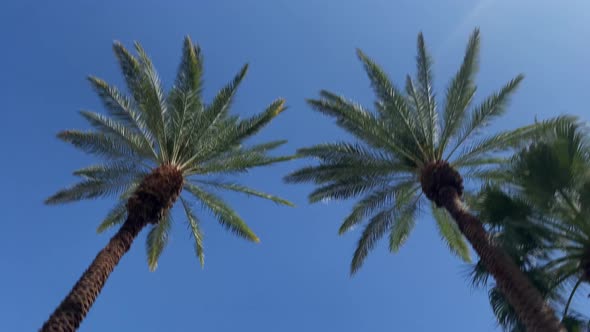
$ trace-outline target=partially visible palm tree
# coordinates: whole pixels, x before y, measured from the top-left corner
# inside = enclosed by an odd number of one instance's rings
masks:
[[[442,111],[438,108],[432,86],[431,58],[427,51],[422,34],[418,35],[417,76],[415,80],[407,75],[404,93],[394,85],[380,67],[361,51],[357,52],[368,75],[377,98],[375,105],[376,113],[331,92],[322,91],[320,99],[309,100],[309,104],[315,109],[335,118],[337,124],[361,140],[354,144],[343,142],[323,144],[298,150],[301,156],[317,158],[321,164],[297,170],[285,179],[289,182],[313,182],[320,187],[309,196],[311,202],[334,199],[347,199],[363,195],[340,227],[340,235],[369,218],[353,257],[351,271],[356,272],[378,239],[389,231],[389,248],[394,253],[403,245],[413,227],[421,205],[425,199],[430,200],[433,213],[441,234],[453,252],[465,260],[469,260],[469,250],[464,241],[464,235],[478,254],[524,322],[533,331],[559,331],[561,327],[551,308],[509,257],[491,241],[480,221],[468,211],[461,200],[464,191],[463,178],[459,172],[474,180],[488,179],[491,167],[506,160],[495,153],[518,147],[528,140],[558,123],[570,121],[565,117],[495,134],[484,138],[476,138],[487,124],[504,113],[510,98],[524,77],[520,74],[469,112],[476,89],[474,78],[478,67],[479,45],[479,32],[477,29],[470,38],[462,65],[447,89]]]
[[[589,138],[584,126],[577,123],[569,123],[555,128],[550,137],[544,137],[517,154],[511,162],[497,171],[496,182],[503,185],[501,190],[498,185],[485,187],[472,205],[496,236],[496,242],[510,254],[542,293],[552,299],[555,307],[562,310],[564,325],[579,322],[578,327],[589,323],[570,313],[571,302],[579,287],[590,282],[590,272],[588,264],[590,260],[590,209],[590,149]],[[491,287],[490,300],[501,325],[510,328],[520,325],[512,307]],[[487,270],[479,261],[473,272],[473,281],[477,286],[487,285]]]
[[[86,111],[80,113],[94,129],[87,131],[67,130],[58,134],[59,138],[86,152],[101,157],[105,163],[77,170],[73,173],[81,178],[80,182],[59,192],[47,199],[46,204],[57,204],[118,194],[119,201],[98,228],[99,232],[116,225],[123,224],[106,247],[100,252],[66,297],[43,326],[41,331],[75,331],[86,315],[110,274],[143,228],[152,225],[146,240],[149,269],[155,269],[159,258],[167,242],[171,224],[171,210],[177,199],[181,201],[194,242],[195,251],[200,263],[204,264],[203,241],[200,219],[193,211],[188,197],[182,197],[182,192],[191,195],[227,229],[239,236],[254,242],[260,240],[233,209],[210,189],[228,190],[268,199],[281,204],[292,205],[288,201],[212,176],[245,172],[252,168],[277,163],[291,157],[271,157],[267,153],[286,142],[276,141],[245,147],[242,142],[255,134],[284,110],[284,100],[274,101],[263,113],[244,119],[228,114],[237,89],[247,71],[247,65],[207,104],[201,99],[202,77],[202,57],[200,49],[187,37],[184,42],[183,54],[174,86],[166,95],[150,60],[140,45],[134,44],[139,57],[134,56],[119,43],[114,43],[114,50],[131,96],[127,96],[97,77],[88,78],[108,112],[108,116]]]

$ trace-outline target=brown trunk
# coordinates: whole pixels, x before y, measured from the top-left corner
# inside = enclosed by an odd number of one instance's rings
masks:
[[[75,285],[68,295],[54,312],[40,330],[44,332],[67,332],[76,330],[88,312],[105,283],[110,274],[123,256],[129,249],[134,239],[139,233],[146,223],[141,224],[128,219],[121,228],[111,239],[105,248],[100,251],[94,260]]]
[[[127,203],[128,217],[120,229],[111,239],[105,248],[100,251],[94,260],[75,285],[70,292],[45,323],[40,331],[45,332],[72,332],[77,329],[93,304],[109,276],[124,254],[129,250],[134,239],[145,226],[157,223],[164,212],[172,206],[178,197],[182,188],[183,180],[182,174],[173,167],[167,164],[156,169],[144,179]]]
[[[539,292],[505,252],[495,245],[488,235],[479,219],[466,210],[456,189],[452,187],[446,187],[439,191],[438,200],[441,204],[451,215],[457,223],[459,228],[474,248],[487,270],[494,276],[497,286],[505,296],[518,315],[520,320],[529,332],[563,332],[567,331],[560,323],[552,309],[543,298]]]

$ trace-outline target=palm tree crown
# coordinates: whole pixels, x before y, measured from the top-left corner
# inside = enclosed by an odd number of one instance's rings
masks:
[[[417,47],[417,78],[405,77],[405,92],[396,87],[380,67],[360,50],[356,52],[364,66],[377,99],[374,112],[331,92],[321,91],[321,98],[307,101],[314,109],[335,118],[337,124],[360,140],[356,143],[341,142],[322,144],[298,150],[300,156],[317,158],[320,164],[299,169],[285,178],[289,182],[313,182],[319,187],[308,196],[311,202],[333,199],[346,199],[362,196],[339,228],[340,235],[369,218],[360,239],[351,264],[351,273],[357,271],[377,241],[389,231],[389,248],[394,253],[404,244],[415,223],[416,217],[426,197],[432,201],[432,209],[440,234],[453,253],[469,262],[470,256],[469,250],[456,224],[441,206],[438,190],[449,184],[456,188],[460,197],[463,193],[463,180],[458,171],[469,179],[487,179],[491,167],[505,160],[494,153],[519,146],[524,141],[560,119],[535,124],[481,138],[481,129],[505,112],[510,98],[524,78],[519,74],[499,90],[472,108],[472,103],[476,90],[474,80],[478,67],[480,33],[476,29],[470,37],[461,67],[450,82],[442,108],[437,104],[432,85],[432,60],[425,45],[423,35],[419,33]]]
[[[108,116],[82,110],[81,115],[93,126],[91,131],[66,130],[58,134],[59,138],[86,152],[101,157],[104,163],[77,170],[73,173],[81,178],[80,182],[59,192],[47,199],[46,203],[55,204],[118,194],[119,201],[98,227],[98,233],[125,221],[130,206],[126,203],[141,182],[152,172],[168,170],[178,175],[183,192],[192,196],[224,226],[237,235],[255,242],[260,240],[235,211],[210,189],[217,189],[233,191],[268,199],[281,204],[290,205],[289,201],[211,176],[245,172],[252,168],[286,160],[291,157],[269,157],[268,152],[282,145],[286,141],[275,141],[246,147],[242,145],[245,140],[255,134],[285,109],[282,98],[270,104],[264,112],[243,120],[229,113],[233,98],[248,69],[247,65],[216,95],[211,103],[207,104],[201,98],[203,65],[200,48],[187,37],[184,42],[182,57],[174,85],[169,92],[165,93],[152,63],[140,45],[136,43],[137,58],[120,43],[114,43],[114,50],[130,94],[126,96],[115,87],[96,77],[88,78],[108,112]],[[147,237],[147,253],[150,270],[156,268],[158,259],[166,244],[171,224],[170,207],[166,207],[165,212],[156,220]],[[204,263],[203,240],[199,218],[193,211],[188,197],[179,196],[194,240],[196,253],[202,265]]]

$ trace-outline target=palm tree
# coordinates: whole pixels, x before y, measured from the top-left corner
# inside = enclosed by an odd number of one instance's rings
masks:
[[[587,262],[590,262],[590,218],[588,214],[590,210],[590,151],[589,136],[580,123],[569,123],[559,127],[548,137],[543,137],[516,155],[511,162],[497,172],[496,186],[485,186],[473,206],[494,233],[498,244],[510,254],[542,293],[551,298],[555,307],[562,310],[564,324],[573,328],[572,323],[578,322],[578,328],[589,323],[580,319],[579,315],[570,315],[571,302],[579,287],[590,282],[590,273]],[[520,324],[511,307],[501,296],[493,295],[495,287],[490,289],[490,300],[501,325],[509,328],[516,327]],[[474,285],[483,286],[487,284],[487,270],[479,261],[472,274]]]
[[[379,66],[361,51],[357,53],[368,75],[377,98],[375,103],[376,113],[331,92],[321,91],[321,98],[307,101],[313,108],[336,119],[335,123],[359,139],[358,143],[337,142],[300,149],[299,156],[319,158],[319,165],[309,166],[296,171],[286,177],[287,182],[312,182],[320,186],[308,196],[311,202],[334,199],[347,199],[363,195],[341,225],[339,233],[344,233],[368,218],[368,223],[361,236],[351,264],[351,273],[356,272],[378,239],[389,231],[389,249],[395,253],[406,240],[414,225],[418,211],[425,198],[431,202],[433,214],[441,235],[454,253],[467,260],[470,254],[462,236],[469,241],[525,324],[532,331],[557,331],[561,329],[559,321],[542,297],[506,253],[496,246],[488,236],[482,224],[462,202],[464,180],[459,171],[475,180],[487,179],[491,167],[501,163],[506,159],[495,153],[517,147],[529,139],[555,125],[570,119],[560,118],[476,139],[482,128],[505,112],[509,99],[524,78],[520,74],[468,112],[476,90],[474,79],[478,66],[479,44],[479,31],[475,30],[469,40],[462,65],[448,87],[442,111],[437,107],[432,86],[431,58],[426,48],[422,33],[418,37],[417,78],[406,77],[405,94],[398,89]]]
[[[151,225],[147,240],[147,255],[150,269],[155,269],[160,255],[166,244],[171,225],[171,209],[177,200],[181,201],[194,241],[195,251],[202,265],[204,263],[203,242],[199,217],[193,211],[188,197],[182,197],[183,193],[191,195],[227,229],[237,235],[253,242],[260,242],[258,238],[237,213],[210,189],[228,190],[268,199],[280,204],[291,205],[289,201],[211,176],[245,172],[252,168],[287,160],[292,158],[268,156],[268,152],[282,145],[286,141],[275,141],[246,147],[242,146],[243,141],[254,135],[285,109],[283,99],[276,100],[262,113],[243,120],[228,113],[237,88],[247,72],[247,64],[214,98],[209,105],[201,100],[202,74],[202,57],[200,49],[187,37],[184,41],[183,54],[174,86],[166,95],[150,60],[140,45],[136,42],[137,58],[118,42],[114,43],[114,50],[131,96],[129,97],[99,78],[89,77],[90,82],[107,110],[109,116],[84,111],[80,113],[94,129],[90,131],[67,130],[58,134],[59,138],[86,152],[101,157],[105,163],[77,170],[73,173],[81,178],[80,182],[58,192],[46,200],[46,204],[57,204],[118,194],[119,201],[98,227],[99,232],[116,225],[123,224],[104,249],[100,252],[69,293],[43,326],[41,331],[73,331],[78,328],[114,268],[142,229]]]

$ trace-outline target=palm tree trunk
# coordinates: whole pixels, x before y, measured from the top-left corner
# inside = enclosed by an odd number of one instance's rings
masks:
[[[94,260],[72,289],[43,326],[40,331],[45,332],[72,332],[77,329],[87,314],[103,287],[109,276],[124,254],[129,250],[134,239],[147,224],[135,221],[128,218],[118,232],[113,236],[109,242],[98,254]]]
[[[457,223],[459,228],[475,250],[488,271],[494,276],[497,286],[506,297],[518,315],[520,320],[529,332],[567,332],[558,319],[552,309],[543,298],[539,292],[506,253],[494,244],[493,240],[489,237],[480,220],[468,211],[461,201],[460,197],[456,189],[452,187],[446,187],[439,191],[440,203],[451,215]]]
[[[144,178],[134,193],[127,202],[127,218],[121,228],[111,239],[105,248],[100,251],[94,260],[75,285],[70,292],[41,328],[40,332],[74,332],[79,326],[93,304],[109,276],[124,254],[129,250],[134,239],[145,226],[158,223],[161,217],[174,203],[180,194],[183,184],[183,175],[176,167],[169,165],[161,165]]]

